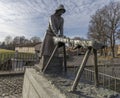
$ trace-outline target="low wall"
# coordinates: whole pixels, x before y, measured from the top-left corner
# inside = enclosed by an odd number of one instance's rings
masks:
[[[23,90],[22,94],[23,98],[65,98],[65,95],[61,93],[60,92],[57,88],[53,87],[55,86],[51,84],[46,78],[41,75],[39,75],[41,74],[35,71],[37,70],[33,69],[27,69],[25,73],[23,86]]]

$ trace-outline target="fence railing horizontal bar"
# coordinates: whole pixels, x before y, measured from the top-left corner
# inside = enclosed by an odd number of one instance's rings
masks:
[[[120,78],[109,75],[102,73],[99,72],[100,75],[103,75],[107,77],[113,78],[119,80],[120,80]],[[85,68],[86,71],[93,72],[94,74],[94,71],[89,69],[87,69]]]
[[[13,71],[13,73],[20,72],[24,72],[27,67],[32,68],[30,67],[34,66],[37,62],[38,64],[39,58],[37,54],[22,53],[21,53],[0,53],[0,73],[2,74],[6,73],[10,73],[10,75]]]

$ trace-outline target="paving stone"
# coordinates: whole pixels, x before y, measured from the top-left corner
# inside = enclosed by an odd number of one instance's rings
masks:
[[[23,81],[23,75],[21,76],[0,76],[0,98],[21,98],[22,91]]]

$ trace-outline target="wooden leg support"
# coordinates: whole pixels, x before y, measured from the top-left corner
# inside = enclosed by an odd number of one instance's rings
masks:
[[[58,45],[56,45],[54,49],[52,54],[49,59],[43,70],[43,74],[45,72],[52,59],[58,47]]]
[[[83,59],[78,71],[72,86],[71,89],[71,91],[75,91],[78,84],[81,76],[84,70],[84,68],[88,59],[89,55],[91,51],[91,48],[89,48],[86,53]]]
[[[67,65],[66,58],[66,54],[65,43],[63,46],[64,56],[63,60],[64,64],[64,71],[67,72]]]

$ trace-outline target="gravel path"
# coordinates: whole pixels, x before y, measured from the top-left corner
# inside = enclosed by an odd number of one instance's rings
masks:
[[[23,75],[19,76],[0,76],[0,98],[21,98],[22,92],[23,79]]]

